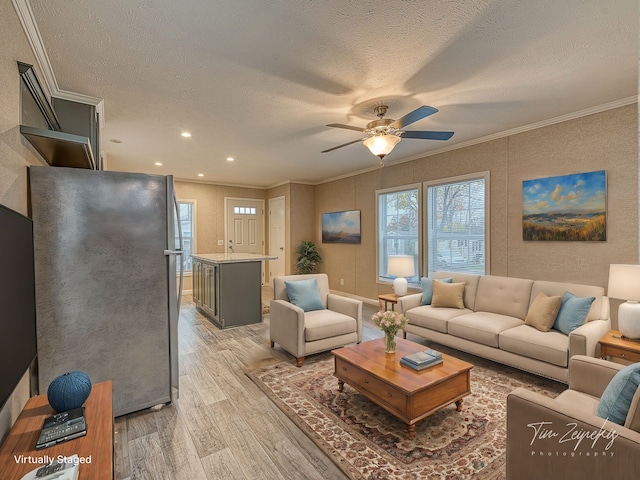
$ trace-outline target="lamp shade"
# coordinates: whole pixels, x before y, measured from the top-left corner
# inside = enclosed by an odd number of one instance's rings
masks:
[[[381,158],[381,159],[392,151],[395,146],[401,139],[401,137],[396,135],[375,135],[364,140],[363,144],[375,155]]]
[[[635,301],[640,301],[640,265],[611,264],[610,269],[607,295],[612,298]]]
[[[415,268],[414,265],[414,257],[410,255],[390,255],[388,257],[387,274],[398,277],[409,277],[414,275]]]

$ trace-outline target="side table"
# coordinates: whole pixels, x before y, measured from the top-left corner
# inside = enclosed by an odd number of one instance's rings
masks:
[[[608,356],[618,358],[632,362],[640,362],[640,342],[623,338],[620,332],[615,330],[612,330],[599,340],[601,347],[601,358],[606,359]]]
[[[399,297],[394,293],[391,293],[387,294],[382,294],[378,295],[379,303],[379,308],[382,309],[382,302],[384,302],[384,306],[385,312],[388,308],[388,303],[391,303],[391,308],[393,311],[396,303],[397,305],[398,299]]]
[[[112,381],[108,381],[94,384],[90,395],[85,404],[85,414],[87,425],[87,435],[40,450],[35,450],[35,445],[38,438],[45,418],[54,414],[54,410],[49,406],[46,394],[30,397],[9,433],[0,450],[1,479],[19,479],[27,473],[49,462],[44,460],[56,459],[59,455],[66,456],[78,455],[80,460],[78,480],[112,480],[114,472],[114,452],[112,393]]]

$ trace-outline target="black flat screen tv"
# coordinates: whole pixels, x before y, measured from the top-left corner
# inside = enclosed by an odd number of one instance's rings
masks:
[[[36,322],[33,225],[30,219],[0,204],[0,408],[3,407],[22,377],[29,368],[36,355]]]

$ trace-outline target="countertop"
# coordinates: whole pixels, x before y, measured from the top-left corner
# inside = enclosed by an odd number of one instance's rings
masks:
[[[275,260],[279,257],[260,254],[236,253],[217,253],[215,254],[198,254],[192,255],[192,258],[208,263],[213,263],[217,264],[224,263],[253,262],[271,260]]]

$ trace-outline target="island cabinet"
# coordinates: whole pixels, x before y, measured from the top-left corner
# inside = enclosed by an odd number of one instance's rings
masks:
[[[217,326],[221,328],[226,328],[262,322],[261,288],[262,276],[262,261],[277,259],[276,257],[253,254],[200,254],[192,256],[193,264],[193,298],[197,309],[205,315]]]

